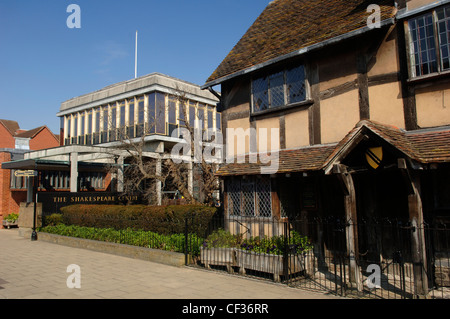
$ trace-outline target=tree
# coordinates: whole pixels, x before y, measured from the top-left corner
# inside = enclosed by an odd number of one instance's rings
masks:
[[[184,123],[185,128],[189,133],[190,140],[187,141],[190,147],[190,155],[194,160],[192,167],[193,173],[198,184],[198,190],[199,194],[198,199],[191,195],[192,190],[185,187],[188,176],[186,174],[189,168],[186,170],[187,163],[180,163],[172,158],[168,159],[165,163],[168,168],[170,176],[175,177],[174,183],[182,195],[190,202],[198,202],[211,205],[214,204],[217,194],[220,189],[219,178],[215,175],[220,163],[215,156],[216,148],[210,146],[215,144],[217,140],[217,132],[210,130],[204,130],[205,125],[204,119],[197,115],[193,116],[188,111],[189,101],[187,97],[187,92],[178,88],[173,92],[173,96],[177,101],[180,110],[178,119],[180,123]],[[205,149],[212,149],[212,152],[205,152]],[[200,124],[195,126],[195,121]],[[192,119],[195,119],[193,124]]]
[[[183,197],[185,202],[189,204],[202,204],[213,205],[219,189],[219,181],[215,174],[219,163],[208,156],[196,157],[193,163],[193,154],[203,154],[203,150],[216,141],[210,138],[215,135],[207,130],[204,136],[210,139],[203,142],[203,136],[195,142],[192,137],[201,135],[203,126],[195,127],[190,119],[196,119],[188,112],[189,102],[186,92],[177,87],[170,95],[171,101],[179,105],[178,120],[181,125],[171,133],[173,137],[179,137],[182,131],[189,132],[188,137],[185,141],[190,151],[186,156],[174,154],[165,150],[160,150],[156,152],[148,144],[145,138],[155,132],[155,128],[159,115],[155,109],[155,121],[146,124],[141,135],[138,139],[124,127],[117,129],[118,148],[126,152],[123,159],[117,159],[117,163],[123,161],[124,165],[123,172],[124,177],[123,190],[124,194],[142,194],[149,204],[157,204],[163,189],[175,190]],[[109,169],[111,173],[120,174],[120,165],[111,165]],[[199,196],[194,196],[194,182],[197,186],[196,189]],[[116,127],[114,123],[110,127]]]

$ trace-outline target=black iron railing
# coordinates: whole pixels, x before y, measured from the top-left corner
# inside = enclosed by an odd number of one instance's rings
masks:
[[[196,238],[204,241],[200,246],[200,255],[191,260],[190,264],[210,269],[223,270],[232,273],[249,275],[281,282],[291,286],[330,292],[344,296],[367,297],[371,298],[404,299],[420,297],[443,298],[450,298],[450,237],[448,225],[442,223],[426,224],[414,227],[407,221],[385,219],[379,220],[361,220],[356,223],[333,217],[322,219],[281,219],[250,217],[231,217],[211,221],[208,232]],[[416,260],[417,253],[412,251],[412,242],[415,232],[421,233],[420,238],[425,238],[419,254],[422,259]],[[350,238],[355,241],[353,246],[349,245]],[[350,237],[350,228],[354,233]]]
[[[450,230],[447,224],[439,222],[414,226],[406,221],[388,219],[376,220],[359,220],[357,224],[340,218],[312,219],[281,219],[253,217],[230,217],[216,216],[206,219],[195,215],[181,218],[163,218],[129,219],[104,217],[100,220],[64,220],[64,226],[47,227],[47,231],[56,232],[58,227],[63,228],[63,235],[113,242],[150,248],[168,250],[185,254],[185,265],[205,268],[280,282],[293,287],[323,291],[341,296],[396,299],[406,299],[419,297],[450,298]],[[412,241],[418,231],[423,240],[419,254],[412,251]],[[349,245],[350,237],[355,245]]]

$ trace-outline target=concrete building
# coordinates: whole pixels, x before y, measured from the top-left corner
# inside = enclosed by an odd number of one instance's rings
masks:
[[[60,147],[26,153],[24,159],[3,164],[3,168],[39,171],[39,181],[46,180],[46,189],[40,189],[40,194],[64,191],[69,193],[106,191],[122,193],[124,180],[123,168],[131,151],[124,149],[124,145],[134,145],[142,142],[142,156],[156,161],[156,172],[161,171],[162,161],[170,157],[170,151],[173,146],[183,141],[180,137],[180,129],[189,125],[192,128],[220,130],[221,117],[216,108],[219,99],[209,91],[201,90],[199,86],[158,73],[153,73],[139,78],[115,84],[94,92],[63,102],[57,116],[61,118]],[[195,192],[193,161],[190,161],[189,187],[191,194]],[[162,184],[156,181],[156,202],[161,205],[162,197]],[[118,167],[117,173],[111,174],[110,166]]]
[[[45,125],[31,130],[26,130],[20,129],[19,124],[15,121],[1,119],[0,122],[0,164],[7,162],[19,160],[23,159],[25,153],[42,149],[56,147],[59,145],[59,138],[50,131]],[[14,176],[16,171],[0,168],[0,227],[2,227],[2,222],[3,218],[11,213],[19,213],[20,202],[27,202],[27,191],[28,185],[27,178]]]
[[[202,126],[202,129],[220,129],[221,122],[220,113],[216,111],[217,97],[207,91],[203,91],[196,85],[160,74],[154,73],[137,79],[116,84],[95,92],[72,99],[63,103],[57,116],[61,117],[61,134],[65,145],[99,145],[106,147],[117,145],[120,141],[149,136],[148,140],[161,145],[164,141],[168,142],[176,129],[186,126],[185,121],[189,121],[192,128],[196,123]],[[183,111],[182,99],[185,104],[186,116]]]

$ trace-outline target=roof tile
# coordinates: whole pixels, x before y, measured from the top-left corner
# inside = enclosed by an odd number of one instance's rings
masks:
[[[275,58],[291,53],[306,47],[350,32],[366,26],[370,13],[366,12],[369,5],[377,3],[380,7],[382,20],[394,17],[395,13],[394,0],[277,0],[271,2],[210,77],[206,82],[210,82],[234,73],[268,61]]]
[[[279,152],[278,169],[277,173],[289,173],[313,171],[318,171],[324,169],[337,155],[352,139],[360,130],[364,126],[376,134],[412,159],[424,164],[450,162],[450,127],[433,130],[432,129],[412,131],[407,132],[396,127],[368,120],[363,120],[337,144],[311,146],[292,150],[283,150]],[[261,174],[261,169],[274,163],[262,164],[261,162],[251,163],[248,155],[243,163],[236,162],[223,165],[216,174],[220,176],[257,175]]]

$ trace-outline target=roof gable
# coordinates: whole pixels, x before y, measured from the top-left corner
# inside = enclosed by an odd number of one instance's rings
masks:
[[[270,3],[206,82],[211,82],[221,78],[271,60],[336,37],[367,26],[367,20],[371,13],[366,12],[370,4],[380,4],[381,12],[381,21],[395,16],[394,0],[278,0]]]
[[[20,128],[17,122],[16,121],[0,119],[0,123],[9,131],[13,137]]]
[[[383,124],[367,120],[363,120],[339,143],[325,162],[324,169],[327,174],[331,171],[333,164],[338,163],[360,142],[360,138],[365,134],[365,131],[369,131],[379,137],[409,158],[419,163],[425,164],[436,163],[450,162],[450,127],[438,130],[427,130],[405,131],[396,127]]]
[[[30,130],[19,133],[14,136],[18,137],[23,138],[28,138],[32,139],[33,138],[40,132],[44,129],[46,128],[46,126],[43,126]]]

